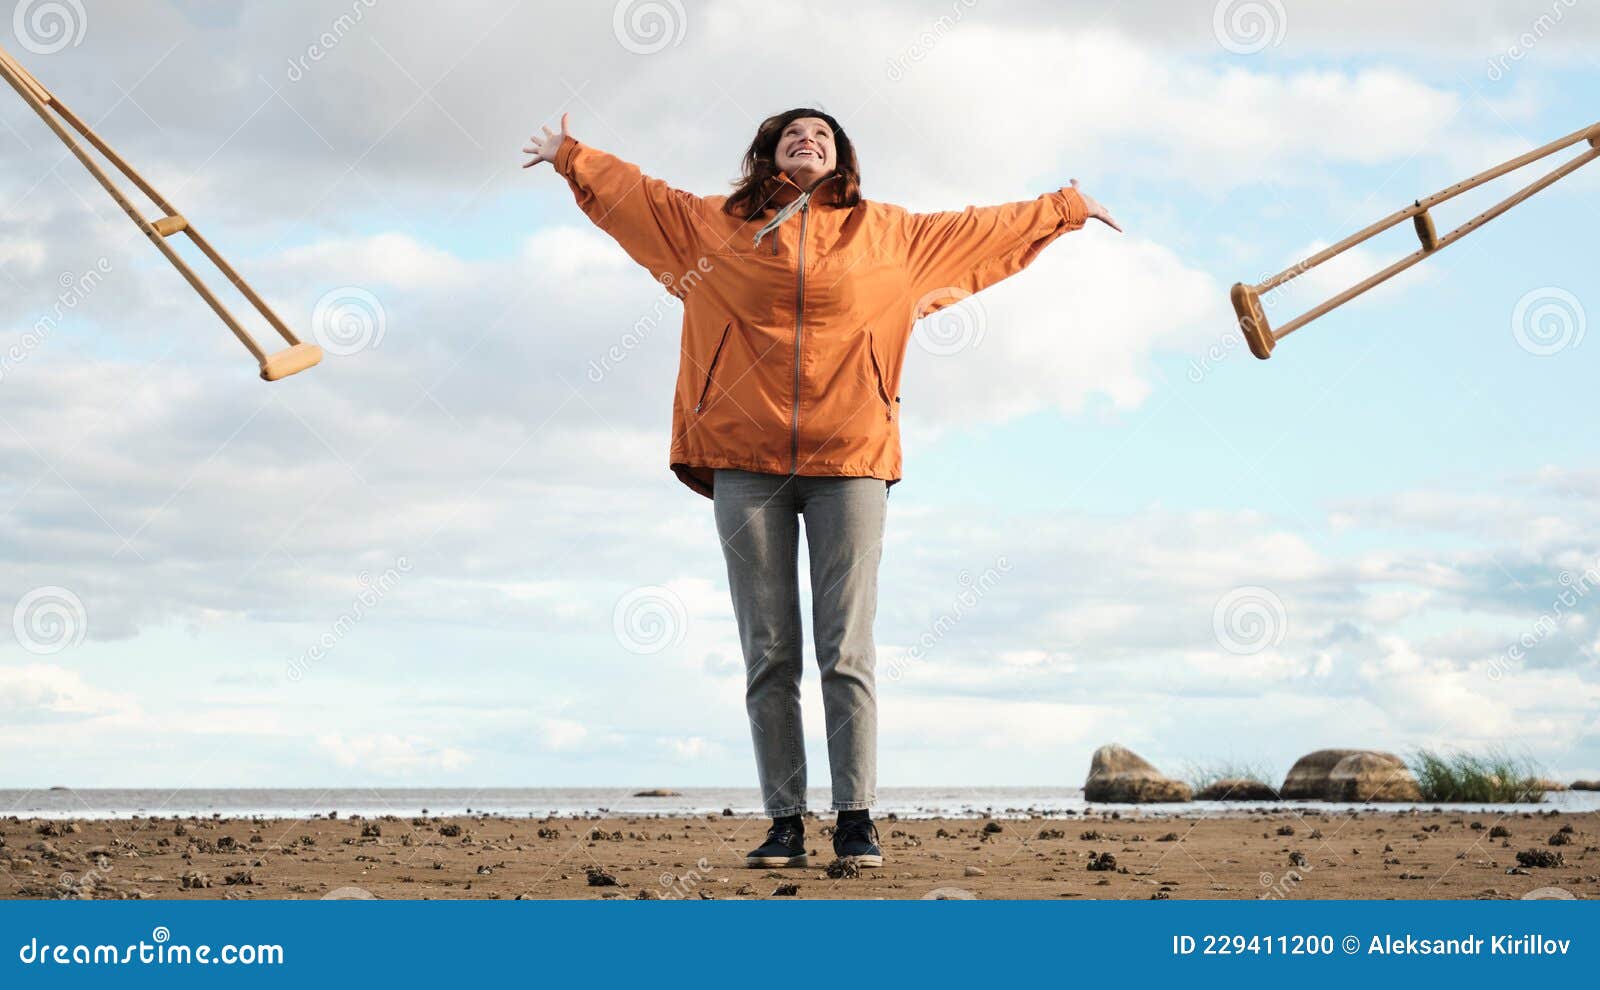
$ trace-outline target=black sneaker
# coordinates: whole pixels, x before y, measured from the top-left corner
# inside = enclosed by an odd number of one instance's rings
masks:
[[[764,844],[747,854],[746,861],[747,868],[804,867],[808,865],[808,858],[805,850],[803,829],[792,824],[775,822],[769,829]]]
[[[838,823],[832,838],[835,853],[839,858],[853,861],[857,867],[882,867],[884,857],[878,844],[879,838],[875,824],[869,819]]]

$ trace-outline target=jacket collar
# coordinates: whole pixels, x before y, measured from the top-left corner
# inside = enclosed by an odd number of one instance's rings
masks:
[[[781,207],[791,202],[801,195],[805,190],[787,171],[779,170],[775,182],[774,190],[767,200],[767,207]],[[823,184],[836,178],[839,174],[836,170],[821,178],[812,188],[813,195]]]
[[[795,212],[806,206],[816,189],[826,183],[838,173],[831,173],[821,179],[809,190],[803,190],[786,171],[779,170],[777,178],[777,185],[774,193],[768,197],[766,206],[776,208],[776,212],[760,229],[755,235],[754,243],[758,248],[767,234],[776,230]]]

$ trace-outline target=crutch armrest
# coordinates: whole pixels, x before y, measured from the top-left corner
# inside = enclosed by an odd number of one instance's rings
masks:
[[[298,343],[269,356],[261,365],[261,377],[267,381],[276,381],[312,367],[321,361],[324,352],[318,345],[305,343]]]
[[[1236,283],[1232,288],[1230,295],[1238,320],[1241,332],[1253,355],[1259,359],[1268,359],[1276,342],[1264,313],[1257,290],[1252,286]]]

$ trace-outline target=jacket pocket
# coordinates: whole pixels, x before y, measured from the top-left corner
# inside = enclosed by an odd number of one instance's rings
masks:
[[[893,420],[894,401],[889,394],[887,382],[877,355],[874,336],[870,328],[867,333],[867,339],[868,349],[878,393],[884,404],[887,419]]]
[[[712,383],[714,373],[732,326],[731,320],[725,327],[713,356],[706,370],[703,387],[694,410],[697,414],[701,411]]]

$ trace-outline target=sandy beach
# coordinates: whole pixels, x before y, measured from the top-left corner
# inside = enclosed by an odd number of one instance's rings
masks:
[[[833,898],[1126,899],[1385,898],[1446,899],[1548,897],[1600,898],[1600,813],[1443,811],[1334,813],[1273,808],[1226,817],[1093,815],[1031,818],[880,820],[886,866],[857,872],[833,861],[825,817],[807,820],[811,865],[782,871],[745,869],[742,855],[764,836],[765,819],[735,816],[566,818],[507,817],[165,818],[73,821],[9,818],[0,821],[0,898],[311,899],[334,897],[405,899],[700,899]]]

